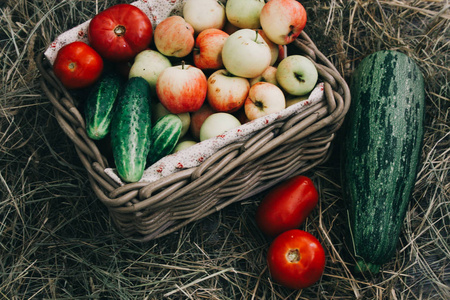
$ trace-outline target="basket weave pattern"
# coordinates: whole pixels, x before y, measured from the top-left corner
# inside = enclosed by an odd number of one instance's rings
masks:
[[[324,100],[295,115],[290,118],[267,126],[246,141],[232,144],[221,149],[197,167],[182,170],[152,183],[131,183],[120,186],[103,171],[108,167],[108,162],[95,143],[87,136],[84,119],[71,95],[54,75],[51,66],[41,52],[36,60],[41,76],[40,82],[43,91],[54,107],[54,114],[61,128],[74,144],[78,155],[87,172],[91,186],[96,195],[109,210],[111,218],[121,233],[130,238],[141,241],[151,240],[176,231],[188,224],[220,210],[233,203],[246,199],[259,193],[290,177],[300,174],[326,161],[331,151],[331,144],[336,132],[341,126],[350,103],[350,93],[346,82],[328,59],[320,52],[307,34],[303,32],[292,44],[296,51],[312,60],[319,73],[319,81],[324,82]]]

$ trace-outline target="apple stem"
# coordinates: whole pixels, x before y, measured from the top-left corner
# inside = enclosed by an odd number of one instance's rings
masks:
[[[254,103],[256,107],[262,111],[264,109],[264,105],[263,102],[262,102],[258,100],[257,99]]]
[[[288,34],[288,37],[292,36],[294,33],[294,28],[296,28],[292,25],[289,26],[290,30]]]
[[[296,72],[295,76],[298,81],[303,83],[304,81],[305,83],[305,80],[301,74],[297,74]]]
[[[185,68],[185,63],[184,59],[181,63],[183,71]]]
[[[258,39],[258,32],[259,31],[255,30],[256,34],[255,41],[256,43]]]

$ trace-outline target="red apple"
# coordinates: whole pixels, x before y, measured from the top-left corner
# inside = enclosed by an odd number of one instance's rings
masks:
[[[274,84],[266,82],[258,82],[250,88],[249,93],[244,106],[246,115],[249,120],[253,120],[263,116],[283,110],[286,106],[285,96],[282,90]]]
[[[157,25],[154,31],[154,42],[158,51],[164,55],[175,57],[183,57],[191,53],[195,43],[193,27],[180,16],[170,16]]]
[[[295,0],[271,0],[265,4],[260,13],[260,20],[261,26],[268,38],[277,45],[285,45],[290,43],[296,39],[304,28],[307,21],[307,16],[306,11],[301,3]]]
[[[222,68],[223,64],[221,52],[224,44],[229,35],[220,29],[210,28],[203,31],[197,36],[193,53],[194,65],[199,68],[203,70],[211,69],[216,70]]]
[[[178,114],[188,112],[193,112],[199,109],[203,104],[205,100],[207,91],[207,80],[202,70],[194,66],[182,64],[164,69],[160,74],[157,80],[156,87],[157,96],[165,108],[174,114]]]
[[[208,79],[207,101],[215,111],[222,112],[232,112],[236,111],[243,106],[248,94],[250,87],[248,79],[246,78],[234,76],[225,69],[221,69],[214,72]]]
[[[208,117],[214,113],[216,113],[215,112],[210,105],[206,102],[205,102],[202,107],[198,110],[194,112],[191,113],[191,118],[190,127],[189,129],[192,136],[195,140],[199,140],[200,138],[200,130],[203,123],[206,119]]]

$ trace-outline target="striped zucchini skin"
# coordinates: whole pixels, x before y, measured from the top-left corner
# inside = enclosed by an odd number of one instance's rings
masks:
[[[116,109],[111,122],[111,138],[112,150],[118,175],[126,182],[136,182],[140,180],[144,171],[147,157],[151,143],[150,137],[151,129],[151,117],[150,106],[151,100],[150,91],[150,87],[147,81],[141,77],[135,77],[128,80],[123,91],[119,97]]]
[[[148,157],[148,163],[152,164],[160,159],[165,156],[171,153],[175,147],[181,135],[182,127],[182,121],[177,115],[173,114],[167,114],[159,119],[153,127],[151,133],[151,137],[152,145],[149,152]]]
[[[394,255],[412,191],[416,180],[424,129],[425,98],[423,77],[417,65],[407,55],[394,51],[379,51],[365,58],[355,70],[350,84],[352,103],[346,118],[345,132],[343,137],[342,162],[342,182],[349,205],[350,226],[355,255],[357,260],[356,270],[361,272],[366,271],[377,273],[381,265],[389,261]]]
[[[108,73],[98,81],[90,92],[86,100],[85,107],[85,112],[86,130],[88,135],[91,139],[98,140],[102,139],[110,132],[110,125],[113,114],[115,104],[122,85],[122,80],[118,74],[114,73]]]

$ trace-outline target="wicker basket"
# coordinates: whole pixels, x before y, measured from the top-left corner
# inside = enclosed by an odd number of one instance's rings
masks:
[[[315,64],[319,72],[319,80],[324,82],[324,100],[289,119],[271,124],[246,141],[229,145],[214,154],[197,167],[183,170],[152,183],[131,183],[120,186],[105,173],[108,162],[95,143],[87,136],[83,117],[78,109],[72,96],[55,77],[49,63],[41,53],[37,59],[37,65],[42,75],[40,81],[42,89],[53,105],[55,116],[62,129],[73,142],[80,159],[86,169],[93,191],[108,209],[115,224],[122,234],[135,240],[146,241],[169,234],[192,222],[214,213],[233,203],[246,199],[259,193],[290,177],[304,172],[326,161],[331,151],[330,145],[342,123],[350,103],[350,92],[345,81],[333,65],[317,48],[304,31],[290,46],[298,53],[309,57]]]

